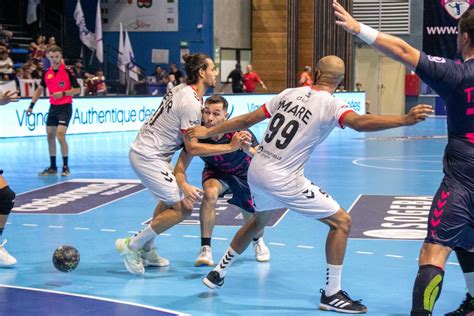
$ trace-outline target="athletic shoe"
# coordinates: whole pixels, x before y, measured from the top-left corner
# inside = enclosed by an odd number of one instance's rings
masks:
[[[142,250],[141,254],[141,258],[143,262],[144,266],[165,267],[170,265],[169,260],[158,255],[158,253],[156,247],[153,247],[150,251],[146,251]]]
[[[224,283],[224,277],[221,278],[218,272],[213,270],[214,271],[209,272],[207,276],[203,279],[203,283],[208,287],[212,289],[218,289],[222,287]]]
[[[42,171],[38,173],[38,176],[52,176],[57,175],[57,168],[53,167],[47,167]]]
[[[194,265],[197,267],[206,266],[214,266],[214,263],[212,257],[212,250],[210,246],[204,245],[206,246],[201,246],[199,255],[198,256],[196,260]]]
[[[63,166],[61,174],[61,176],[66,177],[66,176],[70,176],[70,170],[68,166]]]
[[[255,257],[258,262],[266,262],[270,260],[270,252],[268,248],[265,244],[263,238],[263,236],[256,241],[253,242]]]
[[[367,312],[367,307],[360,302],[363,300],[357,300],[355,301],[351,299],[347,293],[341,290],[335,294],[331,296],[326,296],[324,290],[320,290],[321,295],[320,304],[320,310],[334,311],[342,313],[361,314]]]
[[[468,293],[467,292],[466,297],[466,298],[463,302],[459,307],[458,309],[452,312],[445,314],[445,316],[455,316],[459,315],[468,316],[474,316],[474,298]]]
[[[11,266],[16,264],[17,262],[17,261],[14,257],[10,255],[4,247],[4,246],[7,242],[6,238],[0,245],[0,266]]]
[[[133,250],[129,248],[130,237],[123,239],[117,239],[115,243],[116,248],[119,254],[123,257],[123,261],[126,268],[130,273],[138,275],[143,275],[145,271],[142,259],[141,258],[141,249]]]

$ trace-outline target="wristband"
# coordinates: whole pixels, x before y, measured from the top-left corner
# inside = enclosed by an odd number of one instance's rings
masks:
[[[64,97],[66,96],[66,92],[64,90],[62,93],[63,98]]]
[[[359,23],[360,27],[360,31],[357,35],[360,39],[367,43],[367,44],[372,45],[375,41],[377,37],[379,32],[376,30],[362,23]]]
[[[34,102],[31,102],[29,108],[32,109],[33,109],[33,108],[35,104]]]

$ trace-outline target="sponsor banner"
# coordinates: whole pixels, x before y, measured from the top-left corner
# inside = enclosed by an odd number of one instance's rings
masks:
[[[74,134],[121,131],[137,131],[149,116],[155,112],[162,100],[162,97],[104,97],[100,98],[74,98],[72,116],[68,130],[68,134]],[[49,99],[40,99],[35,106],[33,114],[28,116],[26,111],[30,103],[30,99],[23,100],[0,107],[2,121],[0,128],[0,137],[42,136],[46,135],[46,123],[49,106]],[[225,95],[229,103],[228,113],[233,117],[252,112],[275,96],[274,94],[245,94],[241,95]],[[335,96],[344,100],[359,114],[365,114],[365,93],[360,92],[352,93],[336,93]]]
[[[424,0],[424,17],[423,21],[424,25],[423,44],[423,51],[432,56],[439,56],[454,59],[457,55],[456,43],[457,29],[457,25],[461,16],[470,6],[474,1],[474,0]]]
[[[103,32],[117,32],[121,29],[119,25],[121,22],[127,31],[131,32],[163,32],[178,31],[178,0],[117,0],[113,1],[106,1],[101,3],[103,27]]]
[[[221,226],[242,226],[245,222],[242,214],[241,209],[233,205],[226,203],[232,196],[231,194],[226,194],[223,198],[219,198],[216,205],[216,225]],[[201,201],[195,204],[193,210],[192,216],[179,224],[183,225],[200,225],[200,218],[199,212],[201,205]],[[266,226],[275,227],[283,218],[288,210],[286,209],[278,209],[272,212],[272,216]],[[150,223],[152,219],[149,219],[141,224],[146,225]]]
[[[428,217],[433,198],[432,196],[417,196],[375,195],[361,195],[351,207],[350,212],[352,220],[352,226],[350,236],[352,238],[388,239],[409,240],[417,240],[424,239],[426,235]]]
[[[14,213],[31,214],[80,214],[113,202],[139,192],[145,190],[144,186],[138,180],[106,179],[73,179],[17,195],[15,202]]]

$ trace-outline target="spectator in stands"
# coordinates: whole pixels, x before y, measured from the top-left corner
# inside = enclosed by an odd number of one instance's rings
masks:
[[[104,74],[102,70],[98,70],[96,73],[95,79],[96,81],[95,86],[96,84],[96,92],[98,96],[103,96],[107,95],[107,87],[105,82],[105,78]]]
[[[162,66],[157,65],[155,68],[155,72],[151,75],[155,77],[156,81],[157,84],[161,84],[166,85],[168,81],[166,73],[161,67]]]
[[[235,68],[229,74],[226,80],[227,84],[229,81],[229,79],[231,79],[232,85],[232,89],[233,93],[242,93],[243,91],[243,82],[242,84],[243,74],[241,69],[241,65],[238,63],[236,63]]]
[[[347,92],[347,90],[345,88],[344,84],[341,82],[337,87],[335,91],[338,92]]]
[[[182,72],[178,69],[176,63],[175,65],[174,63],[170,65],[170,74],[173,74],[175,78],[175,86],[185,82],[185,79]]]
[[[260,83],[260,84],[264,90],[267,90],[267,88],[259,76],[254,70],[253,72],[253,68],[251,64],[250,64],[248,65],[247,66],[247,71],[248,72],[243,75],[243,83],[245,92],[249,93],[254,92],[254,91],[256,87],[256,83]]]
[[[54,36],[51,36],[48,40],[47,47],[48,45],[48,47],[57,45],[56,40]]]
[[[105,96],[107,93],[107,89],[105,81],[105,77],[102,70],[98,70],[95,75],[90,75],[89,73],[86,77],[86,80],[87,94],[90,95]]]
[[[176,79],[174,75],[175,74],[170,73],[168,76],[168,81],[166,90],[167,92],[169,91],[176,86]]]
[[[32,63],[32,70],[31,74],[33,79],[40,79],[42,78],[43,70],[43,66],[42,62],[37,60],[33,60]]]
[[[26,62],[21,68],[22,70],[22,79],[32,79],[32,70]]]
[[[8,51],[4,50],[3,50],[0,55],[0,79],[5,80],[12,80],[13,78],[14,71],[13,66],[13,62],[9,56]]]
[[[13,36],[13,32],[6,30],[0,23],[0,44],[8,48],[10,45],[9,41]]]
[[[15,71],[14,80],[16,84],[17,90],[20,91],[20,80],[25,79],[23,78],[24,72],[22,68],[16,68]]]
[[[86,78],[86,73],[83,69],[82,61],[79,59],[78,59],[74,62],[74,67],[73,65],[72,69],[77,79],[82,79]]]
[[[359,92],[363,92],[364,91],[362,87],[362,83],[358,82],[357,81],[355,85],[356,87],[355,91]],[[371,114],[369,109],[370,107],[370,101],[366,99],[366,103],[365,101],[366,107],[366,114]]]
[[[45,58],[45,54],[47,47],[45,43],[46,37],[41,35],[40,35],[36,38],[36,42],[31,42],[29,48],[30,52],[30,56],[35,59],[41,61]]]
[[[300,76],[299,82],[299,86],[307,86],[311,87],[313,84],[312,70],[311,66],[305,66],[303,71]]]

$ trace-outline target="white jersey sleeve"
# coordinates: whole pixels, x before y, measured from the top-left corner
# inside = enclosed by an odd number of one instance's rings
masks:
[[[184,141],[182,132],[190,127],[201,124],[201,119],[202,103],[197,93],[189,85],[181,84],[170,90],[164,97],[160,105],[154,114],[150,116],[141,128],[135,140],[132,144],[131,149],[140,155],[170,161],[175,152],[183,147]]]
[[[263,109],[267,117],[268,118],[272,117],[275,112],[277,111],[280,104],[281,99],[286,95],[286,93],[290,91],[290,89],[286,89],[280,93],[272,98],[272,99],[263,105]]]
[[[324,114],[324,119],[327,120],[327,124],[331,126],[343,128],[342,121],[345,115],[350,112],[353,111],[346,102],[340,99],[334,98],[328,105],[325,109]]]

